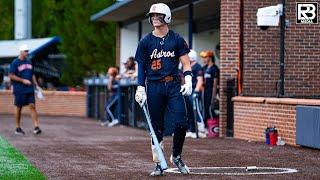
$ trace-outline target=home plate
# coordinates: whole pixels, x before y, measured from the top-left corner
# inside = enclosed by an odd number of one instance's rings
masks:
[[[268,167],[264,167],[249,166],[245,167],[189,167],[190,171],[190,174],[207,175],[211,174],[214,175],[270,175],[283,174],[294,173],[298,172],[298,170],[289,168],[284,168]],[[170,173],[180,173],[177,168],[172,168],[165,170],[165,172]]]

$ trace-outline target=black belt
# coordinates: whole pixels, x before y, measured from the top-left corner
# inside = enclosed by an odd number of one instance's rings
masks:
[[[173,81],[180,81],[181,80],[180,77],[176,76],[166,76],[158,80],[147,80],[150,82],[164,82],[165,83]]]

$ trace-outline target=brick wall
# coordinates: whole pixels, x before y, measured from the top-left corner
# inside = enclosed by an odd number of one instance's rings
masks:
[[[274,125],[277,127],[279,136],[288,144],[292,145],[296,145],[295,141],[296,139],[296,105],[307,105],[320,106],[320,100],[301,99],[283,98],[282,99],[276,98],[250,97],[242,97],[238,96],[233,98],[234,104],[234,137],[240,139],[250,140],[257,141],[265,141],[264,131],[267,126]]]
[[[38,114],[43,115],[69,116],[77,116],[86,117],[86,92],[68,92],[50,91],[46,91],[42,94],[44,94],[45,100],[41,100],[36,99],[36,106]],[[0,91],[0,114],[13,114],[14,110],[13,101],[13,96],[11,91]],[[22,114],[29,114],[29,108],[24,106]]]
[[[280,27],[271,27],[263,32],[256,24],[256,18],[257,8],[276,5],[282,1],[266,0],[253,1],[251,0],[244,0],[244,47],[243,94],[251,96],[277,96],[276,84],[279,78],[279,65],[280,31]],[[286,1],[286,17],[290,22],[290,26],[286,29],[285,36],[285,96],[313,96],[320,95],[320,74],[318,72],[320,52],[320,30],[320,24],[310,25],[296,24],[296,1]],[[307,2],[302,0],[301,2]],[[313,2],[309,0],[308,2]]]
[[[226,95],[227,89],[227,80],[232,79],[237,77],[236,71],[234,69],[238,67],[239,41],[239,15],[240,5],[239,1],[229,0],[220,1],[221,5],[220,10],[220,18],[221,16],[220,23],[220,98],[221,96],[220,105],[220,136],[226,136],[227,116],[227,99]]]
[[[243,55],[244,59],[243,64],[243,89],[242,93],[246,96],[277,96],[276,82],[279,80],[279,61],[280,27],[271,27],[263,32],[256,24],[256,14],[258,8],[279,4],[282,1],[266,0],[243,0]],[[285,96],[320,96],[320,73],[317,73],[320,63],[319,59],[320,55],[320,24],[308,25],[296,24],[296,1],[286,1],[286,17],[290,22],[290,27],[286,29],[285,40]],[[227,80],[236,78],[237,74],[235,70],[238,66],[240,54],[239,50],[240,48],[240,4],[241,0],[222,0],[220,10],[220,38],[221,42],[220,61],[220,93],[221,97],[220,106],[220,136],[226,136],[227,112],[227,99],[226,95],[227,89]],[[308,1],[302,0],[298,2],[319,2],[315,0]]]

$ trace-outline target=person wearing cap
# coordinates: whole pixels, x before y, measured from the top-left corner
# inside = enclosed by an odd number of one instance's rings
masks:
[[[148,14],[149,18],[149,22],[153,27],[153,31],[147,34],[139,43],[136,52],[135,58],[138,63],[138,85],[135,96],[135,99],[141,107],[148,109],[151,117],[151,123],[158,141],[163,145],[164,129],[165,129],[164,120],[165,111],[168,109],[170,114],[170,120],[173,125],[173,143],[170,161],[177,167],[179,172],[183,174],[189,174],[190,170],[182,160],[182,153],[186,132],[188,128],[188,122],[184,98],[183,96],[190,96],[192,93],[192,73],[188,54],[190,50],[186,42],[181,35],[169,29],[169,24],[171,21],[171,10],[165,3],[158,3],[151,6]],[[151,141],[151,145],[153,160],[156,165],[150,176],[162,176],[164,171],[161,166],[157,151],[153,141]],[[180,61],[183,67],[184,83],[181,87],[178,67]]]
[[[15,59],[14,59],[10,65],[9,76],[12,82],[13,88],[14,101],[15,109],[15,113],[16,129],[15,134],[20,135],[24,135],[25,133],[21,127],[21,111],[24,106],[28,105],[30,109],[30,112],[34,127],[33,134],[39,134],[43,131],[39,128],[39,123],[38,116],[35,105],[35,98],[34,91],[35,93],[34,85],[40,92],[41,90],[38,84],[35,76],[33,72],[33,66],[31,62],[27,57],[28,55],[29,49],[27,45],[21,45],[19,49],[20,55]]]
[[[201,98],[201,96],[203,85],[203,71],[201,66],[197,61],[197,53],[195,50],[191,49],[188,55],[190,59],[191,69],[193,74],[192,81],[192,90],[193,88],[192,96],[185,96],[189,125],[189,132],[186,133],[186,137],[197,138],[197,136],[204,137],[205,137],[205,133],[200,133],[196,134],[196,123],[198,118],[195,116],[194,111],[194,102],[196,98],[199,102]]]
[[[214,112],[215,105],[217,104],[217,98],[219,79],[219,69],[217,65],[215,63],[215,57],[213,51],[209,50],[201,51],[200,55],[205,65],[203,68],[204,76],[204,104],[205,116],[204,120],[205,122],[205,126],[207,123],[207,119],[211,118],[210,114],[209,110],[210,111],[214,118],[215,117],[219,116]]]

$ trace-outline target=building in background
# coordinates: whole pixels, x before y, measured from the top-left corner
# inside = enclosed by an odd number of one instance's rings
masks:
[[[169,28],[177,32],[181,35],[188,41],[189,46],[199,52],[206,49],[215,50],[216,45],[219,44],[220,38],[220,32],[219,28],[220,24],[220,1],[216,0],[196,0],[191,1],[171,0],[160,1],[167,4],[171,8],[172,14],[172,20]],[[152,0],[148,1],[132,0],[123,0],[91,16],[91,21],[117,22],[116,45],[116,61],[118,66],[120,66],[120,71],[124,72],[124,64],[128,57],[135,55],[136,48],[140,39],[152,30],[152,26],[149,23],[146,15],[149,10],[150,6],[159,1]]]
[[[310,106],[320,106],[320,99],[320,74],[318,69],[320,61],[320,41],[319,6],[318,2],[295,1],[253,0],[249,1],[241,0],[237,1],[199,0],[182,1],[178,0],[163,0],[172,10],[172,20],[171,28],[182,34],[192,48],[199,52],[204,49],[214,50],[216,46],[220,41],[220,60],[218,64],[220,68],[220,136],[231,136],[242,139],[261,141],[265,140],[264,131],[267,126],[276,126],[279,134],[288,144],[296,145],[301,133],[312,132],[309,128],[302,131],[296,123],[298,119],[309,118],[296,111],[301,106],[306,106],[307,111]],[[146,17],[150,5],[159,1],[123,0],[91,16],[92,21],[112,21],[118,23],[117,36],[117,64],[134,54],[139,39],[145,34],[151,30]],[[278,26],[270,27],[266,29],[257,26],[257,12],[259,8],[277,5],[281,3],[284,8],[282,12],[274,12],[281,20]],[[302,7],[309,7],[310,13],[305,14],[306,10]],[[309,134],[306,139],[313,137]],[[285,28],[285,24],[290,25]]]

